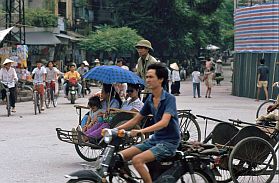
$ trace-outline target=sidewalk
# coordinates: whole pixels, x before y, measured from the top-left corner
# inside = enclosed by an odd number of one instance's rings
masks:
[[[177,101],[177,109],[191,109],[194,115],[198,114],[208,116],[219,119],[224,120],[231,118],[245,120],[243,121],[255,122],[255,117],[257,108],[261,103],[263,101],[255,102],[254,99],[247,98],[234,96],[231,95],[232,88],[231,77],[231,73],[230,66],[223,67],[224,71],[224,80],[221,82],[221,86],[213,85],[212,91],[211,98],[204,98],[206,90],[206,87],[203,81],[201,84],[201,94],[202,98],[193,98],[193,95],[191,78],[187,78],[187,80],[181,82],[181,95],[176,97]]]

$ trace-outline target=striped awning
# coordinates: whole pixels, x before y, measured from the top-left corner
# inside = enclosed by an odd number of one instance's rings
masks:
[[[272,3],[256,5],[249,7],[244,7],[236,9],[234,17],[235,25],[234,27],[235,31],[235,51],[238,52],[279,52],[279,6],[278,2],[271,4]]]

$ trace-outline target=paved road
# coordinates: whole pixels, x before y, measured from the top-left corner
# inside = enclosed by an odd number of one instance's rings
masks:
[[[70,129],[77,124],[78,117],[74,108],[65,98],[59,98],[59,107],[48,109],[41,114],[35,116],[33,110],[31,101],[17,104],[17,113],[8,118],[5,115],[5,110],[4,106],[0,106],[0,155],[1,159],[0,168],[0,183],[22,182],[33,183],[56,183],[65,182],[63,175],[72,172],[81,168],[79,164],[84,162],[76,153],[73,145],[67,144],[59,141],[56,136],[55,128],[60,127],[64,129]],[[229,118],[240,119],[251,122],[253,122],[255,117],[255,112],[259,104],[252,99],[231,96],[231,84],[228,80],[230,73],[227,73],[227,77],[221,86],[215,86],[213,89],[212,98],[198,98],[194,99],[192,96],[192,87],[190,81],[182,82],[181,91],[182,95],[177,97],[177,105],[179,109],[192,109],[194,114],[198,114],[205,115],[224,120]],[[76,102],[80,104],[86,104],[88,99],[80,99]],[[202,95],[204,96],[205,87],[202,83]],[[203,128],[204,122],[198,118],[199,123]],[[212,128],[215,124],[210,124],[208,128]],[[278,182],[278,177],[274,182]]]

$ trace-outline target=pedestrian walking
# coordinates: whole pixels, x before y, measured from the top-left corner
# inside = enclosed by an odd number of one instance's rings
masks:
[[[261,59],[260,60],[260,65],[257,70],[257,94],[256,101],[259,101],[259,97],[261,89],[262,87],[264,90],[265,96],[265,100],[266,100],[270,99],[268,97],[268,88],[267,90],[268,82],[268,77],[269,69],[265,64],[264,66],[265,62],[265,59],[263,58]]]
[[[139,58],[137,64],[137,69],[136,73],[145,81],[146,81],[146,75],[148,66],[152,64],[157,62],[157,60],[152,56],[151,56],[150,52],[154,50],[153,49],[150,41],[146,40],[140,40],[135,46],[139,55]],[[146,87],[145,86],[144,92],[147,93],[151,93],[151,90]],[[148,95],[148,94],[146,94],[143,99],[144,102]]]
[[[211,92],[213,85],[213,79],[214,75],[213,71],[214,71],[213,67],[209,67],[205,69],[204,74],[204,80],[206,87],[206,93],[205,98],[211,98]]]
[[[215,72],[215,77],[217,85],[220,85],[221,80],[220,77],[221,77],[223,73],[222,61],[223,60],[219,59],[216,61]]]
[[[196,98],[196,90],[197,92],[198,98],[200,98],[201,97],[200,92],[200,83],[202,79],[201,80],[200,72],[197,70],[199,70],[198,67],[194,67],[194,70],[191,75],[192,76],[193,90],[193,97]]]
[[[180,83],[181,79],[180,77],[179,68],[177,64],[178,63],[173,63],[170,65],[171,71],[172,69],[171,74],[172,78],[171,93],[172,94],[176,96],[179,96],[180,92]]]
[[[9,88],[10,94],[10,105],[12,108],[11,112],[16,112],[15,106],[16,98],[16,83],[18,80],[18,78],[15,69],[11,67],[12,63],[14,63],[14,61],[9,59],[5,59],[5,60],[3,63],[4,68],[1,68],[0,73],[0,80],[4,87],[4,89],[1,90],[2,98],[3,102],[6,97],[6,90],[5,88]]]

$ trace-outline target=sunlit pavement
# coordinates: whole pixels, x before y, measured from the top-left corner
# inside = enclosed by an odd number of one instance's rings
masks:
[[[55,128],[60,127],[64,129],[70,129],[78,124],[78,116],[74,107],[67,99],[60,97],[58,107],[47,109],[40,114],[34,116],[33,106],[32,102],[17,103],[17,112],[10,117],[6,117],[6,111],[4,106],[0,104],[0,155],[1,159],[0,168],[0,183],[21,182],[40,183],[44,182],[49,183],[58,183],[65,182],[63,175],[67,174],[76,170],[82,169],[79,163],[85,163],[77,154],[73,145],[61,142],[57,139]],[[227,69],[225,80],[218,86],[214,86],[212,90],[212,98],[204,98],[205,88],[204,83],[201,84],[202,98],[193,98],[192,93],[192,85],[189,79],[186,81],[181,82],[181,95],[176,97],[178,109],[192,109],[193,114],[199,114],[223,120],[231,119],[239,119],[250,122],[255,122],[255,115],[257,107],[260,103],[248,98],[237,97],[230,95],[231,91],[230,74]],[[85,105],[87,102],[87,98],[79,98],[76,103]],[[200,125],[204,135],[204,120],[198,119]],[[214,123],[209,123],[207,134],[214,127]],[[278,176],[277,174],[273,182],[278,182]],[[93,88],[95,92],[99,88]]]

